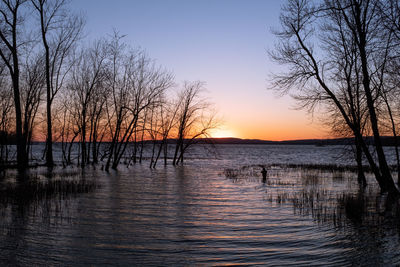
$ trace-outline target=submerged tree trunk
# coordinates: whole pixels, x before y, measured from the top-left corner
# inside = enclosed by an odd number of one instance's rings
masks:
[[[397,183],[399,187],[400,185],[400,162],[399,147],[397,135],[396,125],[392,110],[390,106],[389,101],[388,99],[385,91],[383,91],[382,94],[383,98],[387,108],[388,114],[390,119],[392,132],[394,139],[395,153],[396,157],[397,173]]]
[[[168,141],[166,141],[164,148],[164,164],[166,167],[167,163],[168,151]]]
[[[366,186],[367,184],[363,168],[362,159],[362,149],[361,144],[357,137],[355,137],[355,138],[356,158],[358,174],[358,182],[360,186]]]
[[[137,150],[137,132],[135,129],[134,138],[134,145],[132,159],[133,159],[133,163],[136,164]]]
[[[146,110],[145,114],[141,136],[140,146],[139,163],[142,163],[143,152],[144,148],[144,134],[147,121],[147,112]]]
[[[82,168],[85,167],[87,156],[86,138],[86,112],[85,107],[82,112],[81,123],[81,156],[82,154],[81,161],[81,166]]]
[[[384,153],[379,131],[378,122],[374,100],[371,90],[370,79],[371,79],[368,68],[368,58],[366,49],[367,45],[367,38],[364,25],[368,23],[367,22],[361,13],[361,8],[359,3],[354,3],[354,21],[356,28],[356,34],[355,38],[358,38],[357,42],[358,48],[360,54],[361,66],[363,77],[362,81],[366,99],[368,109],[372,132],[373,132],[374,142],[379,163],[379,167],[381,171],[383,182],[383,190],[398,194],[399,193],[396,188],[392,178],[388,164]],[[365,9],[364,12],[368,12]]]
[[[177,162],[178,160],[178,156],[179,148],[182,146],[180,145],[182,141],[180,140],[182,139],[178,138],[177,141],[175,148],[175,150],[172,164],[175,165],[179,162]]]
[[[162,140],[159,146],[157,154],[155,160],[153,164],[153,168],[155,168],[158,161],[160,157],[164,144],[164,140]]]

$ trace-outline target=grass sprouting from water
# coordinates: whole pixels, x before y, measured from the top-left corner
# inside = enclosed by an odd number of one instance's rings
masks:
[[[368,174],[369,178],[369,185],[367,189],[360,188],[357,182],[357,174],[356,169],[348,167],[340,167],[333,165],[316,166],[312,165],[268,165],[268,177],[265,183],[266,189],[263,199],[268,203],[275,206],[285,205],[286,208],[291,206],[294,213],[303,216],[310,216],[318,223],[327,223],[339,228],[353,225],[371,228],[379,228],[383,225],[392,229],[399,229],[400,235],[400,199],[392,199],[385,195],[380,195],[378,186],[374,180],[372,174]],[[256,182],[262,184],[261,165],[250,165],[224,171],[225,177],[236,183]]]
[[[21,203],[26,203],[38,201],[45,199],[49,199],[57,197],[62,199],[71,196],[75,196],[82,193],[88,193],[93,191],[100,186],[92,179],[86,179],[80,172],[75,170],[65,171],[55,170],[54,172],[42,171],[21,174],[17,173],[5,173],[2,178],[0,184],[0,203],[5,204],[16,202]]]

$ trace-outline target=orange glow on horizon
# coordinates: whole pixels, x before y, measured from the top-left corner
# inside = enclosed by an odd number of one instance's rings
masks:
[[[324,129],[321,125],[299,121],[297,123],[293,121],[287,124],[283,123],[275,124],[277,123],[265,124],[258,126],[252,122],[245,123],[238,125],[234,124],[230,125],[225,128],[212,134],[212,137],[234,137],[244,139],[254,139],[274,141],[296,140],[309,139],[326,139],[333,138],[327,129]]]
[[[236,134],[232,130],[228,129],[216,129],[211,132],[211,137],[214,138],[223,138],[232,137],[237,138]]]

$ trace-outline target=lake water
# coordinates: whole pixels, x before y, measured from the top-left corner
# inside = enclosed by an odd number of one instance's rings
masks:
[[[328,266],[373,265],[394,266],[400,264],[400,228],[398,208],[387,209],[385,196],[377,195],[378,189],[372,177],[368,175],[369,186],[362,194],[356,182],[356,174],[348,172],[314,170],[276,166],[271,164],[328,164],[347,165],[352,164],[352,158],[340,147],[245,145],[218,145],[216,154],[198,147],[188,155],[186,164],[177,167],[160,165],[155,169],[148,169],[148,161],[128,167],[120,165],[118,171],[104,172],[98,168],[88,167],[82,172],[75,168],[59,169],[59,173],[70,173],[73,179],[83,179],[95,180],[99,187],[93,192],[71,196],[46,198],[29,203],[17,200],[0,205],[0,265],[42,266],[55,265],[77,266],[98,265],[167,265],[171,266],[198,265]],[[267,183],[262,183],[259,165],[269,165]],[[37,178],[44,179],[45,170],[35,170]],[[361,208],[363,213],[352,212],[352,207]]]

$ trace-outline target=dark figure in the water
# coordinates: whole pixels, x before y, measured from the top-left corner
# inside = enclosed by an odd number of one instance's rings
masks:
[[[266,171],[265,167],[263,167],[261,173],[263,177],[263,178],[262,182],[265,183],[266,182],[267,174],[267,169]]]

